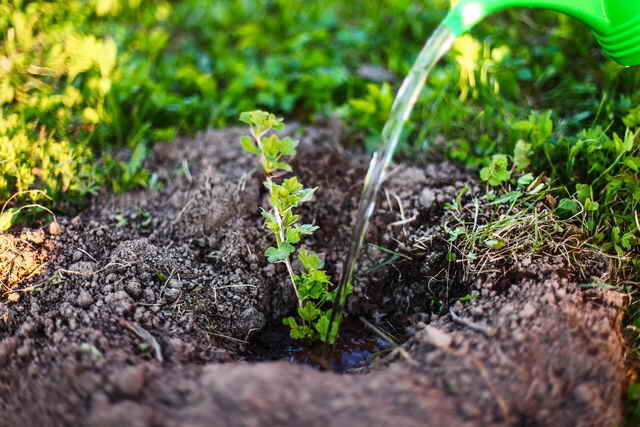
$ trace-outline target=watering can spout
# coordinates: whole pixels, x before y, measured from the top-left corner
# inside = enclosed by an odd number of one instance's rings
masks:
[[[583,22],[591,28],[597,40],[607,55],[621,64],[629,66],[640,65],[640,1],[636,0],[459,0],[449,12],[443,24],[456,36],[465,33],[488,15],[510,7],[519,7],[549,9],[567,14]]]

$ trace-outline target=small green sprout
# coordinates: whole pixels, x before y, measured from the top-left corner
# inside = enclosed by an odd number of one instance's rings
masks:
[[[328,332],[331,315],[330,307],[336,292],[330,278],[325,271],[323,263],[319,255],[301,246],[297,251],[297,258],[302,270],[298,275],[294,273],[291,259],[303,237],[311,235],[319,228],[313,224],[300,224],[300,216],[294,212],[301,204],[310,201],[318,188],[305,188],[295,176],[281,179],[283,174],[292,173],[292,168],[283,158],[295,156],[298,142],[288,137],[281,138],[275,133],[268,134],[273,130],[282,130],[284,126],[281,119],[270,113],[262,111],[251,111],[240,114],[240,120],[250,126],[250,136],[243,136],[240,141],[244,151],[257,156],[265,175],[264,185],[269,190],[269,211],[262,209],[261,213],[265,220],[264,227],[273,234],[276,245],[265,250],[264,254],[270,263],[281,263],[285,265],[298,301],[297,318],[287,317],[282,322],[290,328],[290,336],[295,339],[321,340],[330,344],[334,343],[337,337],[341,318],[338,314]],[[351,286],[344,291],[343,297],[351,293]]]
[[[480,174],[480,178],[491,186],[496,186],[509,180],[511,176],[511,172],[508,169],[508,159],[506,155],[497,154],[492,156],[491,161],[489,165],[481,169]]]

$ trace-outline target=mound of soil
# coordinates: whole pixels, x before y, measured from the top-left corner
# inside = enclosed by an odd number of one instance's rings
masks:
[[[449,256],[450,246],[443,223],[444,205],[467,187],[466,199],[480,196],[482,188],[469,173],[447,162],[400,164],[390,171],[366,240],[372,243],[363,256],[348,307],[357,330],[368,331],[358,316],[405,343],[376,354],[375,360],[347,375],[284,361],[254,362],[277,357],[262,356],[256,343],[272,340],[272,326],[295,309],[294,295],[283,266],[266,263],[262,251],[273,243],[262,229],[258,206],[266,206],[265,191],[253,159],[238,148],[242,130],[229,129],[157,146],[148,166],[164,186],[122,195],[102,194],[87,211],[46,228],[2,236],[27,246],[44,265],[13,291],[15,302],[0,305],[0,426],[329,426],[507,426],[617,426],[622,420],[624,342],[620,335],[623,297],[611,290],[582,289],[577,285],[592,277],[606,274],[606,262],[596,256],[578,269],[567,256],[544,252],[471,277]],[[319,188],[317,200],[301,209],[302,218],[321,227],[304,245],[322,254],[334,278],[342,271],[368,157],[340,149],[335,130],[290,127],[287,131],[303,141],[293,166],[304,185]]]

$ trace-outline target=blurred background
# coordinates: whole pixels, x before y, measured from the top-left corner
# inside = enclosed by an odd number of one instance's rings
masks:
[[[210,127],[236,126],[239,112],[256,108],[267,109],[292,120],[313,124],[333,115],[349,127],[349,144],[371,150],[377,146],[380,132],[399,84],[422,46],[449,9],[449,0],[306,0],[185,0],[181,1],[105,0],[31,1],[3,0],[0,9],[0,198],[3,202],[16,193],[41,188],[53,202],[78,201],[106,186],[119,192],[148,184],[150,177],[141,164],[151,144]],[[539,138],[560,140],[596,126],[618,131],[640,124],[640,75],[637,70],[623,68],[603,56],[588,30],[579,22],[552,12],[513,10],[496,15],[456,42],[453,50],[433,72],[405,134],[403,150],[423,147],[443,135],[448,155],[470,165],[481,165],[490,153],[511,151],[515,142],[531,124],[538,124]],[[26,198],[46,202],[41,192],[17,194],[12,203]],[[132,156],[123,160],[112,154],[125,146]]]

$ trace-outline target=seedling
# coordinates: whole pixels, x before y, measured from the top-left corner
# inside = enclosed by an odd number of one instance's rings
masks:
[[[264,185],[269,192],[270,210],[261,209],[261,213],[265,220],[264,228],[273,234],[276,245],[266,249],[264,253],[270,263],[281,263],[285,265],[298,302],[297,314],[299,318],[287,317],[282,322],[290,328],[290,336],[295,339],[320,340],[331,344],[335,342],[339,330],[340,318],[336,315],[330,331],[328,331],[331,315],[329,307],[335,296],[331,279],[323,269],[324,265],[319,255],[302,247],[296,248],[304,236],[312,235],[319,227],[311,224],[300,224],[300,216],[294,212],[301,204],[310,201],[318,188],[305,188],[295,176],[283,177],[292,172],[292,166],[283,159],[295,157],[298,141],[287,137],[281,138],[275,133],[268,135],[272,130],[281,131],[284,126],[282,120],[270,113],[258,110],[240,114],[240,120],[250,126],[250,136],[242,136],[241,141],[242,148],[247,152],[257,156],[265,175]],[[295,252],[302,269],[297,275],[294,271],[291,259]],[[345,290],[346,297],[351,291],[351,287]]]

